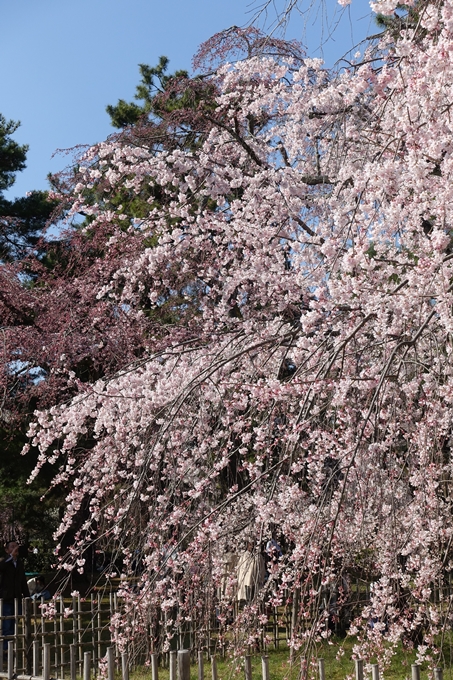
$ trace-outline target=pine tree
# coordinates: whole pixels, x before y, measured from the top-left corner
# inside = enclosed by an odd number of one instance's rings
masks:
[[[140,105],[120,99],[116,105],[107,105],[106,110],[110,117],[112,126],[118,128],[123,128],[138,123],[140,119],[152,114],[160,118],[161,106],[158,102],[158,96],[164,93],[175,80],[189,78],[186,70],[178,70],[173,75],[167,74],[169,59],[165,56],[161,56],[157,65],[153,67],[146,64],[139,64],[141,80],[136,89],[135,99],[143,103]],[[170,105],[167,101],[167,111],[172,105],[177,108],[178,104],[176,98]]]
[[[23,258],[37,243],[56,205],[55,201],[49,201],[47,191],[34,191],[23,197],[9,200],[4,197],[4,192],[13,186],[16,174],[26,168],[26,156],[29,146],[18,144],[12,137],[21,123],[12,120],[8,120],[0,113],[0,261],[9,262]]]

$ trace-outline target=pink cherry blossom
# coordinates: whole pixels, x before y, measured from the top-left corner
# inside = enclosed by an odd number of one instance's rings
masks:
[[[72,209],[90,214],[89,233],[108,232],[103,275],[92,279],[94,298],[114,307],[143,336],[142,355],[83,387],[72,399],[36,413],[29,440],[40,456],[35,475],[49,458],[61,465],[55,482],[68,488],[67,505],[58,536],[76,528],[75,544],[61,560],[77,565],[84,547],[99,542],[122,556],[122,596],[126,613],[111,623],[121,649],[146,631],[163,650],[190,620],[200,645],[205,644],[210,621],[216,616],[220,636],[239,651],[259,640],[266,622],[266,606],[297,601],[290,644],[308,658],[314,642],[330,636],[328,618],[352,615],[358,656],[388,663],[398,643],[418,646],[419,657],[437,663],[439,633],[451,626],[450,576],[453,565],[452,465],[453,389],[452,351],[453,95],[452,0],[440,5],[427,5],[423,27],[368,47],[361,62],[334,74],[288,47],[253,50],[258,35],[251,33],[249,56],[228,63],[225,52],[244,49],[244,32],[224,34],[201,51],[201,60],[224,63],[207,76],[213,98],[171,118],[174,144],[152,146],[150,125],[90,148],[82,160]],[[250,542],[258,553],[274,531],[283,549],[264,582],[257,583],[253,599],[236,613],[237,573],[228,560]],[[124,227],[125,212],[106,207],[121,188],[138,197],[151,187],[157,196],[138,220]],[[369,601],[352,612],[352,579],[372,583]],[[190,148],[176,142],[183,127],[191,126],[196,140]],[[102,187],[103,200],[84,206],[87,187]],[[395,6],[379,1],[375,9],[389,13]],[[172,316],[159,316],[164,304]]]

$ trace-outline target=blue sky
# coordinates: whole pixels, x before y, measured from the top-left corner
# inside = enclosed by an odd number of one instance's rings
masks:
[[[192,57],[199,44],[216,32],[233,25],[242,26],[249,23],[256,9],[264,1],[236,0],[14,0],[0,0],[1,33],[0,48],[0,112],[8,119],[20,120],[22,124],[14,138],[19,142],[29,144],[27,169],[18,175],[15,185],[8,193],[9,198],[24,195],[27,190],[47,188],[46,173],[64,168],[67,162],[64,156],[51,157],[56,150],[100,141],[112,132],[105,107],[121,98],[132,100],[139,77],[137,64],[141,63],[156,64],[160,54],[170,57],[170,71],[182,68],[190,70]],[[319,56],[319,42],[324,39],[323,57],[330,65],[365,36],[376,31],[371,18],[367,0],[352,0],[352,5],[343,12],[335,0],[321,0],[306,21],[294,14],[286,30],[286,38],[299,38],[306,46],[309,56]],[[267,17],[269,27],[275,18],[271,9]],[[274,6],[283,7],[285,0],[274,0]],[[336,27],[331,38],[327,39],[332,27]]]

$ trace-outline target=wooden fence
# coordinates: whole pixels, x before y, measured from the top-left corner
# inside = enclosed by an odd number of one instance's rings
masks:
[[[72,643],[69,648],[70,654],[69,673],[65,675],[63,667],[61,677],[53,677],[51,673],[51,645],[45,642],[41,662],[38,651],[39,645],[38,641],[33,642],[33,659],[31,673],[18,672],[14,647],[14,640],[8,641],[6,671],[0,671],[0,677],[9,680],[64,680],[66,676],[71,680],[76,680],[80,677],[84,680],[93,680],[93,672],[91,652],[87,651],[83,653],[83,663],[80,673],[77,669],[77,646]],[[169,651],[169,666],[168,670],[169,680],[191,680],[191,657],[190,650]],[[120,672],[122,680],[129,680],[129,665],[127,653],[121,654],[121,663],[117,664],[115,657],[115,650],[112,645],[106,648],[106,667],[103,672],[107,680],[114,680]],[[205,680],[204,652],[199,651],[197,657],[197,674],[198,680]],[[269,658],[266,654],[261,659],[261,672],[262,680],[271,680],[269,669]],[[151,654],[151,680],[159,680],[159,666],[157,654]],[[252,657],[249,655],[244,658],[244,680],[252,680]],[[360,660],[355,660],[355,680],[364,680],[364,662]],[[216,656],[210,656],[211,680],[218,680]],[[326,680],[324,661],[321,657],[318,662],[317,680]],[[302,658],[298,675],[298,680],[307,680],[308,676],[307,668]],[[413,664],[411,668],[411,680],[421,680],[420,666]],[[371,680],[380,680],[380,670],[378,665],[374,663],[371,667]],[[439,667],[434,669],[432,680],[443,680],[443,669]]]
[[[7,670],[0,672],[0,677],[9,680],[64,680],[64,675],[60,678],[51,678],[50,644],[46,643],[43,650],[42,664],[39,664],[39,659],[35,654],[35,642],[33,649],[33,666],[31,674],[17,672],[15,665],[14,643],[11,639],[8,643],[7,662]],[[169,680],[190,680],[191,674],[191,657],[189,649],[169,652],[169,663],[168,674]],[[121,680],[129,680],[129,666],[127,653],[122,653],[119,668],[116,662],[114,647],[110,646],[106,651],[106,666],[104,674],[107,680],[114,680],[121,673]],[[93,671],[90,652],[84,652],[82,671],[80,676],[77,671],[76,650],[74,645],[70,645],[70,661],[69,676],[70,680],[78,680],[78,676],[85,680],[93,680]],[[298,675],[298,680],[306,680],[310,677],[316,677],[316,680],[326,680],[326,673],[323,659],[318,659],[317,672],[309,674],[302,658]],[[197,656],[197,674],[198,680],[205,680],[205,674],[204,653],[200,651]],[[261,680],[271,680],[269,669],[269,658],[266,654],[261,659]],[[159,666],[157,654],[151,654],[151,680],[159,680]],[[244,680],[252,680],[252,657],[247,655],[244,659]],[[355,680],[364,680],[364,662],[360,659],[355,661]],[[211,680],[218,680],[216,656],[210,656]],[[413,663],[411,667],[411,680],[421,680],[420,667]],[[372,664],[371,669],[371,680],[380,680],[380,672],[378,664]],[[443,680],[443,668],[434,668],[432,675],[432,680]]]
[[[15,610],[12,616],[4,616],[3,604],[0,599],[0,639],[7,652],[0,656],[0,678],[30,680],[34,677],[46,680],[53,678],[74,680],[78,677],[89,680],[92,675],[107,674],[109,680],[114,680],[115,669],[120,670],[124,680],[128,680],[129,667],[141,664],[145,661],[151,664],[152,680],[158,680],[158,660],[169,668],[170,680],[186,680],[186,665],[191,659],[198,659],[198,680],[203,680],[203,657],[211,661],[212,680],[217,680],[216,655],[224,655],[226,650],[222,643],[214,613],[211,623],[203,628],[195,620],[186,624],[173,639],[173,647],[179,648],[159,655],[160,647],[153,642],[151,634],[142,636],[139,649],[131,645],[126,656],[111,641],[110,624],[113,615],[121,613],[121,603],[114,592],[105,591],[86,597],[58,598],[50,603],[48,608],[41,609],[41,602],[29,598],[15,602]],[[257,645],[256,650],[277,649],[290,638],[293,614],[292,604],[289,599],[287,605],[267,609],[266,644]],[[360,608],[368,594],[366,589],[357,584],[350,606]],[[4,619],[11,619],[14,625],[14,635],[3,637],[3,623]],[[251,680],[251,657],[246,657],[244,662],[245,680]],[[264,652],[262,659],[263,680],[269,680],[267,656]],[[363,680],[363,664],[356,662],[356,680]],[[319,659],[318,680],[325,680],[323,661]],[[412,680],[420,680],[420,671],[415,665],[412,669]],[[372,669],[372,680],[379,680],[379,670],[377,666]],[[302,664],[298,680],[305,680],[307,673]],[[433,680],[442,680],[442,670],[437,669]]]
[[[4,652],[0,657],[0,677],[4,677],[12,670],[8,665],[13,657],[13,671],[16,676],[44,675],[63,678],[74,675],[82,676],[87,652],[90,656],[90,666],[99,671],[100,660],[107,656],[107,650],[111,645],[109,627],[112,614],[119,609],[115,594],[111,593],[107,598],[93,595],[87,600],[75,596],[71,602],[62,598],[56,599],[51,605],[53,611],[41,611],[41,602],[27,598],[21,601],[15,600],[14,614],[8,616],[4,614],[2,600],[0,600],[0,638]],[[12,620],[15,634],[8,637],[3,635],[3,620]],[[9,655],[4,653],[7,647]],[[114,648],[116,659],[118,654]]]
[[[13,644],[15,674],[30,675],[38,662],[41,668],[48,664],[52,677],[67,677],[71,668],[75,667],[77,675],[82,677],[86,651],[90,653],[90,666],[99,671],[101,660],[106,658],[107,650],[111,647],[110,622],[114,615],[123,614],[121,602],[114,591],[106,590],[85,597],[58,598],[52,602],[50,608],[41,609],[41,601],[28,599],[15,602],[15,610],[12,616],[4,616],[3,604],[0,599],[0,640],[4,648],[10,640]],[[189,648],[194,653],[205,650],[209,657],[216,654],[225,656],[225,635],[213,610],[207,620],[198,621],[195,614],[191,620],[181,625],[172,641],[172,651]],[[263,604],[267,619],[261,641],[256,641],[262,650],[286,646],[294,625],[293,601],[287,597],[281,607],[273,607]],[[166,623],[164,615],[158,625],[161,631],[151,630],[143,635],[139,643],[129,648],[129,657],[132,663],[139,664],[152,658],[153,653],[162,652],[161,647],[156,638],[164,638],[160,633],[165,627]],[[357,581],[348,605],[352,613],[358,611],[368,599],[368,584]],[[3,636],[3,619],[13,619],[15,635],[8,639]],[[5,672],[6,659],[0,654],[0,675]],[[121,663],[121,656],[118,649],[114,647],[115,664]],[[44,649],[48,655],[44,664]],[[168,666],[169,660],[168,653],[165,658]],[[233,618],[239,613],[235,608]],[[129,623],[134,626],[133,618]]]
[[[111,641],[110,624],[113,615],[123,614],[116,593],[106,591],[86,597],[57,598],[42,609],[41,602],[28,598],[15,602],[14,614],[10,616],[5,614],[2,600],[0,600],[0,640],[4,650],[8,645],[10,656],[0,654],[0,677],[10,677],[11,667],[7,663],[13,663],[13,673],[18,676],[41,676],[59,678],[82,676],[87,663],[97,674],[112,653],[116,667],[125,663],[118,649]],[[195,617],[182,625],[172,640],[172,650],[159,658],[171,667],[172,653],[188,647],[194,655],[203,650],[210,658],[216,654],[225,656],[225,643],[214,611],[208,621],[197,621]],[[271,647],[278,649],[281,643],[286,644],[291,635],[292,615],[290,600],[281,607],[266,607],[268,621],[262,640],[257,642],[257,647],[263,649]],[[161,645],[156,642],[156,630],[150,630],[141,636],[140,641],[128,648],[130,663],[137,665],[156,658],[156,653],[161,652]],[[15,634],[8,637],[3,636],[3,620],[12,620]],[[161,630],[165,628],[165,619],[159,623]],[[268,642],[264,644],[264,634]],[[135,625],[132,619],[130,625]]]

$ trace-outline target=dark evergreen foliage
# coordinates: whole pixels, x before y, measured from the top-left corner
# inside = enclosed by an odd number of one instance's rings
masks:
[[[172,75],[167,73],[169,61],[167,57],[161,56],[157,65],[153,67],[145,64],[140,64],[139,68],[141,76],[141,80],[136,89],[135,99],[143,103],[140,105],[120,99],[116,105],[107,105],[106,110],[110,117],[112,126],[118,128],[123,128],[138,123],[142,117],[148,117],[150,114],[159,116],[159,107],[156,99],[157,95],[162,94],[167,90],[171,82],[179,79],[188,78],[188,73],[184,70],[178,70]]]
[[[56,201],[48,201],[47,191],[34,191],[24,197],[7,200],[2,193],[13,186],[16,174],[26,168],[26,154],[28,149],[28,145],[21,145],[12,139],[12,135],[17,131],[20,123],[7,119],[0,113],[0,261],[9,262],[21,259],[36,245],[56,205]]]

